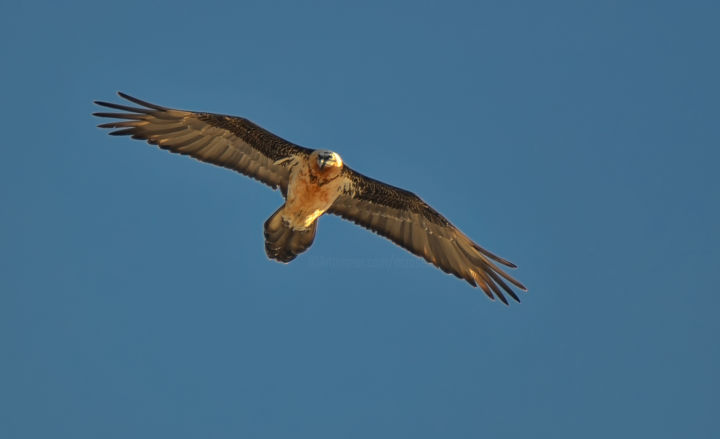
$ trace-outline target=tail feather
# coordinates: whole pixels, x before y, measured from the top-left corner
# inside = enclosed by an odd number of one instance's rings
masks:
[[[285,206],[283,205],[264,223],[265,247],[266,253],[269,258],[286,263],[292,261],[295,257],[309,248],[314,241],[317,225],[317,220],[307,230],[295,230],[283,221],[281,213]]]

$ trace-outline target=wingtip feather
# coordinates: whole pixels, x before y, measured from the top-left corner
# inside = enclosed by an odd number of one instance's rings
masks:
[[[112,107],[113,104],[105,101],[95,100],[92,102],[96,105],[106,107]]]
[[[509,302],[508,301],[504,296],[503,294],[498,294],[498,296],[502,303],[503,303],[507,306],[509,306]]]
[[[125,99],[139,105],[156,110],[162,111],[167,110],[167,108],[154,104],[139,99],[122,92],[118,91],[117,94],[124,99]]]
[[[126,129],[122,129],[110,132],[108,134],[112,136],[116,136],[129,135],[134,133],[136,129],[132,128],[124,128]]]

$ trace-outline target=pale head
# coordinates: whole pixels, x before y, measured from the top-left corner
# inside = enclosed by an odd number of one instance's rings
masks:
[[[323,171],[333,168],[341,169],[343,165],[342,159],[340,157],[337,153],[327,150],[314,150],[310,156],[310,160],[316,164],[318,170]]]

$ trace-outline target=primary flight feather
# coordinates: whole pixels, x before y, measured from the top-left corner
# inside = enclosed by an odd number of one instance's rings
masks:
[[[282,192],[286,202],[264,223],[265,247],[268,257],[283,262],[289,262],[310,247],[315,237],[318,217],[327,212],[342,217],[377,233],[445,271],[465,280],[473,286],[478,286],[493,300],[495,296],[507,304],[503,291],[519,302],[519,298],[508,283],[524,291],[525,287],[497,265],[515,268],[514,264],[482,248],[416,195],[410,192],[367,177],[347,167],[337,153],[321,149],[313,150],[288,142],[244,118],[208,113],[171,109],[146,102],[122,93],[117,94],[140,107],[97,101],[98,105],[122,112],[96,112],[94,116],[117,119],[98,127],[115,129],[110,135],[128,135],[172,152],[191,156],[199,160],[229,168],[256,179]]]

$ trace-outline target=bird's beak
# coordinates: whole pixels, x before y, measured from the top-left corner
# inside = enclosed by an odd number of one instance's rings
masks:
[[[319,166],[320,170],[324,169],[325,166],[328,160],[329,159],[322,157],[324,158],[320,158],[319,162]]]

